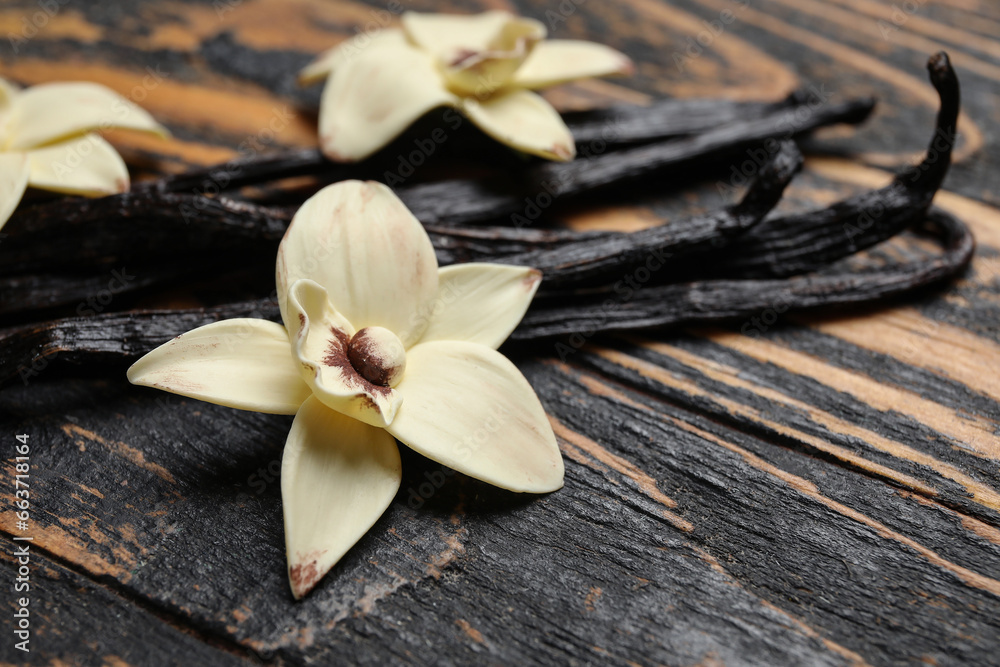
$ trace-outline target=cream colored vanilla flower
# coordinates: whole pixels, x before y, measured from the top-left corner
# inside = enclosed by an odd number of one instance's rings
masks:
[[[437,107],[450,106],[460,110],[488,135],[518,150],[555,160],[569,160],[575,156],[575,142],[556,110],[532,90],[580,78],[631,73],[634,65],[625,55],[601,44],[574,40],[544,40],[547,31],[542,23],[497,10],[470,16],[434,14],[404,13],[401,29],[385,29],[374,35],[360,34],[325,53],[301,72],[300,81],[311,82],[329,75],[321,103],[319,129],[323,153],[332,160],[344,162],[363,160],[395,138],[420,116]]]
[[[484,264],[464,264],[438,269],[433,247],[420,224],[386,185],[348,181],[329,186],[308,200],[296,214],[278,250],[276,280],[283,325],[257,319],[226,320],[195,329],[150,352],[128,370],[129,381],[220,404],[254,411],[296,415],[284,449],[281,478],[289,578],[294,596],[304,596],[385,511],[401,485],[400,457],[394,438],[427,457],[483,481],[517,492],[545,493],[563,486],[563,463],[551,427],[532,388],[516,367],[496,350],[521,320],[541,280],[540,272],[531,268]]]
[[[165,136],[169,133],[145,111],[116,93],[100,85],[86,82],[41,84],[22,91],[0,77],[0,228],[4,225],[14,211],[27,187],[86,196],[101,196],[123,192],[129,189],[129,175],[124,163],[113,147],[92,131],[97,129],[124,128],[146,131]]]

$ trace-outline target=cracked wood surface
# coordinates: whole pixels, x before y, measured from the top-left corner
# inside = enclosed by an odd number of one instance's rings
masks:
[[[287,587],[277,472],[291,418],[247,413],[129,386],[121,368],[47,371],[0,389],[0,422],[6,435],[0,523],[5,578],[14,577],[13,435],[30,433],[32,474],[32,654],[15,653],[7,631],[0,659],[13,664],[325,664],[338,663],[739,665],[998,664],[1000,653],[1000,197],[997,191],[1000,55],[1000,9],[990,0],[927,0],[908,13],[887,0],[672,0],[625,0],[615,3],[483,0],[471,3],[404,3],[415,10],[510,8],[548,22],[555,37],[600,40],[627,52],[639,65],[634,79],[577,83],[545,93],[564,110],[664,97],[719,96],[775,102],[800,85],[832,100],[874,94],[881,103],[863,127],[825,131],[810,141],[805,171],[791,184],[784,207],[793,211],[883,184],[922,149],[937,103],[922,66],[931,51],[948,50],[962,80],[964,109],[955,164],[936,203],[971,225],[980,246],[969,272],[952,286],[877,308],[792,317],[773,312],[725,327],[617,337],[572,336],[562,344],[510,349],[549,413],[567,464],[566,488],[545,497],[519,497],[457,475],[405,449],[402,490],[381,520],[306,600],[295,604]],[[293,72],[358,25],[380,20],[378,3],[312,0],[69,2],[15,53],[0,43],[0,74],[26,84],[87,78],[130,93],[176,134],[170,142],[118,131],[111,138],[140,175],[173,172],[233,157],[240,145],[313,147],[319,88],[298,89]],[[713,179],[551,211],[551,220],[580,229],[634,229],[729,202]],[[144,294],[141,305],[191,305],[241,288],[238,279],[170,294]],[[0,34],[19,33],[39,4],[17,0],[0,5]],[[871,257],[900,259],[920,250],[917,237],[875,250]],[[728,11],[734,19],[698,49],[698,36]],[[725,183],[733,164],[709,176]],[[283,127],[270,144],[265,129]],[[122,297],[109,310],[133,305]]]

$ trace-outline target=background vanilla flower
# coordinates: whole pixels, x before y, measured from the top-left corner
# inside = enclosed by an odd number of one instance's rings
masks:
[[[469,263],[438,269],[433,247],[422,226],[385,184],[344,181],[321,190],[298,210],[279,248],[275,278],[284,325],[257,319],[225,320],[190,331],[148,353],[128,370],[130,382],[228,406],[262,412],[296,415],[283,453],[281,480],[289,579],[294,596],[303,597],[379,518],[399,490],[402,472],[396,439],[433,460],[488,483],[517,492],[546,493],[562,487],[564,468],[553,431],[531,386],[512,363],[496,350],[521,320],[542,279],[538,271],[525,267]]]
[[[0,228],[4,225],[14,211],[27,187],[71,194],[97,197],[128,191],[129,175],[124,162],[112,146],[92,130],[122,128],[145,131],[164,136],[170,134],[144,110],[106,87],[89,82],[47,83],[22,90],[0,77]]]
[[[357,35],[325,53],[300,73],[301,82],[312,82],[329,75],[321,102],[319,129],[323,153],[333,161],[350,162],[364,159],[394,139],[420,116],[437,107],[450,106],[459,109],[490,137],[519,150],[553,160],[569,160],[575,156],[575,144],[568,128],[554,108],[532,90],[586,77],[632,73],[634,66],[624,54],[600,44],[575,40],[544,40],[547,31],[542,23],[497,10],[470,16],[409,13],[402,15],[402,29],[386,29],[375,35]]]

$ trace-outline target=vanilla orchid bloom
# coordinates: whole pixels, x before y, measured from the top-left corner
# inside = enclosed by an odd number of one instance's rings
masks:
[[[575,143],[568,128],[554,108],[532,90],[586,77],[629,74],[635,66],[624,54],[600,44],[575,40],[544,40],[547,31],[542,23],[497,10],[475,15],[458,15],[403,13],[401,29],[385,29],[373,35],[360,34],[327,51],[300,73],[300,81],[307,84],[329,75],[321,101],[319,128],[322,151],[329,159],[340,162],[361,161],[394,139],[417,119],[433,108],[448,106],[458,109],[489,136],[518,150],[553,160],[571,160],[575,155]]]
[[[131,382],[227,406],[261,412],[296,415],[283,454],[281,480],[289,579],[294,597],[303,597],[375,522],[392,501],[401,483],[400,457],[394,438],[425,456],[475,478],[515,492],[546,493],[563,486],[563,462],[549,422],[531,386],[512,363],[496,350],[521,320],[542,279],[538,270],[522,267],[471,263],[439,268],[428,234],[390,189],[379,183],[346,181],[322,189],[300,208],[280,244],[275,272],[283,325],[259,319],[228,319],[187,332],[147,354],[127,371]]]
[[[123,128],[145,131],[164,136],[170,134],[144,110],[106,87],[88,82],[42,84],[23,90],[0,78],[0,229],[7,222],[28,187],[78,195],[97,197],[128,191],[129,175],[123,160],[111,145],[92,131],[100,129]]]

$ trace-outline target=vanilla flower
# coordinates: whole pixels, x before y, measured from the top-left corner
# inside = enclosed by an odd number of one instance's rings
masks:
[[[304,596],[379,518],[400,488],[401,464],[394,438],[427,457],[480,480],[517,492],[545,493],[563,486],[563,462],[546,414],[531,387],[515,366],[496,350],[521,320],[541,280],[540,272],[531,268],[486,264],[462,264],[439,269],[431,242],[420,224],[386,185],[348,181],[329,186],[308,200],[296,214],[278,249],[276,278],[283,325],[255,318],[224,320],[187,332],[147,354],[128,370],[129,381],[218,404],[261,412],[296,415],[283,454],[281,480],[289,579],[294,596]]]
[[[330,75],[322,96],[319,123],[322,151],[329,159],[341,162],[361,161],[390,142],[417,119],[433,108],[449,106],[461,111],[487,134],[512,148],[554,160],[571,160],[576,153],[572,134],[553,107],[532,90],[586,77],[631,73],[635,67],[625,55],[601,44],[574,40],[544,40],[547,31],[542,23],[497,10],[470,16],[405,12],[402,17],[402,29],[385,29],[374,35],[359,34],[325,53],[301,72],[300,81],[308,83]]]
[[[124,162],[112,146],[93,131],[98,129],[125,128],[146,131],[165,136],[169,133],[141,108],[104,86],[87,82],[41,84],[22,91],[0,77],[0,228],[4,225],[16,208],[27,186],[57,192],[96,197],[128,191],[129,175]]]

